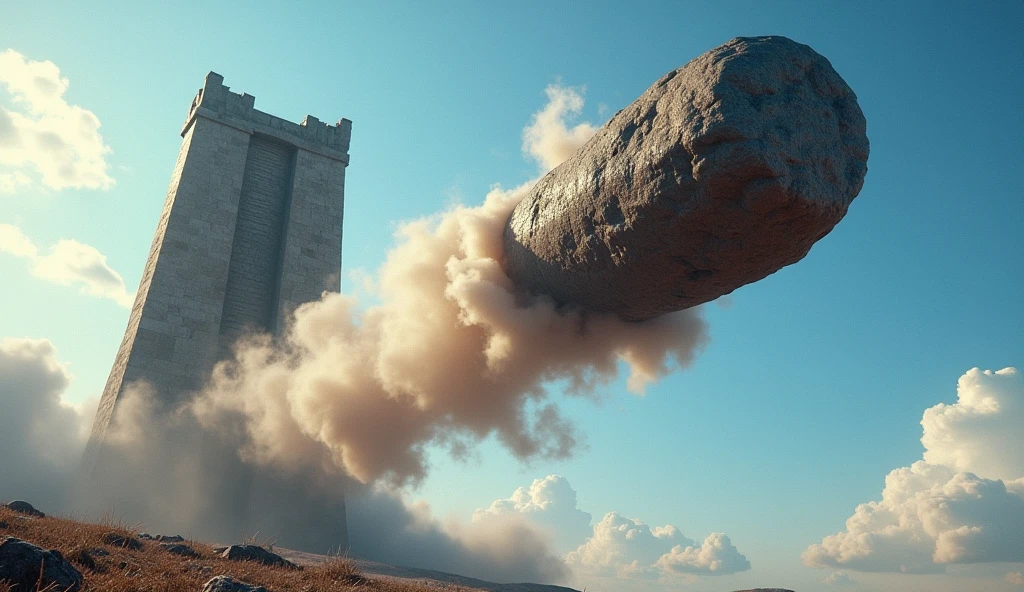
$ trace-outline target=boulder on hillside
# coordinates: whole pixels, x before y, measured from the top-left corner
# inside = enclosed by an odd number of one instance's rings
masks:
[[[254,561],[267,565],[293,568],[297,569],[299,567],[280,556],[257,545],[231,545],[224,550],[221,556],[226,559],[240,561]]]
[[[97,565],[93,556],[87,549],[78,548],[71,551],[68,556],[67,559],[88,569],[96,571]]]
[[[15,500],[3,505],[10,510],[35,517],[45,517],[45,514],[35,508],[28,502],[21,500]]]
[[[267,592],[266,588],[260,586],[256,586],[243,582],[237,581],[230,577],[221,575],[210,579],[203,587],[202,592]]]
[[[4,537],[0,542],[0,580],[10,585],[12,592],[28,592],[45,589],[55,589],[64,592],[77,592],[81,589],[83,577],[81,573],[73,566],[56,550],[46,550],[27,542],[11,537]]]
[[[102,540],[105,544],[134,551],[142,549],[142,543],[138,540],[132,537],[119,534],[115,532],[108,532],[103,536]]]
[[[198,557],[199,555],[193,548],[187,545],[179,543],[160,543],[160,547],[173,554],[188,557]]]

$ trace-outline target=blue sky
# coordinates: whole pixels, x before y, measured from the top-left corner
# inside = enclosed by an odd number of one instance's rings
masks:
[[[233,90],[255,94],[257,108],[298,122],[307,112],[327,121],[347,116],[354,124],[346,191],[343,261],[346,292],[355,269],[371,273],[385,260],[397,223],[441,211],[456,202],[476,206],[494,183],[511,188],[537,175],[537,164],[522,155],[522,130],[545,104],[546,86],[578,87],[586,102],[578,120],[601,124],[666,72],[735,36],[788,35],[825,55],[856,93],[867,120],[871,149],[865,186],[841,224],[802,261],[704,308],[712,339],[693,364],[650,386],[643,398],[627,393],[623,380],[606,387],[601,404],[554,395],[587,436],[588,448],[567,461],[520,463],[494,441],[484,442],[469,462],[456,462],[438,450],[428,480],[410,496],[430,503],[436,515],[467,519],[475,511],[550,473],[565,476],[596,523],[609,510],[655,525],[673,524],[698,541],[711,532],[725,532],[754,566],[742,574],[678,583],[679,589],[781,585],[802,590],[818,589],[832,570],[806,567],[799,558],[806,548],[843,529],[857,504],[879,499],[887,472],[922,459],[921,420],[925,408],[957,401],[957,378],[973,367],[996,370],[1024,365],[1024,181],[1024,3],[1010,2],[774,2],[605,4],[525,3],[500,8],[490,3],[260,3],[259,9],[234,3],[198,3],[185,7],[106,3],[12,3],[0,9],[0,50],[11,48],[30,60],[54,62],[71,84],[63,98],[97,115],[115,185],[109,189],[48,189],[35,182],[0,197],[0,222],[16,226],[38,246],[69,238],[97,248],[133,291],[141,273],[172,169],[187,108],[206,71],[218,71]],[[127,308],[33,276],[23,259],[0,253],[0,337],[49,338],[74,377],[65,397],[75,402],[99,394],[126,326]],[[933,575],[866,574],[843,568],[857,583],[845,589],[1019,589],[1011,577],[1023,564],[982,562]],[[632,581],[621,590],[655,585]],[[11,101],[0,86],[0,105]]]

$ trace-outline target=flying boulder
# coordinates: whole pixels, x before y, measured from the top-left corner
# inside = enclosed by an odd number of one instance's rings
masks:
[[[519,288],[551,297],[560,304],[616,314],[625,320],[638,321],[708,302],[798,261],[840,221],[863,185],[869,149],[864,116],[851,89],[826,59],[807,46],[779,36],[734,39],[662,77],[630,105],[615,115],[584,147],[540,180],[513,212],[504,229],[504,269]]]

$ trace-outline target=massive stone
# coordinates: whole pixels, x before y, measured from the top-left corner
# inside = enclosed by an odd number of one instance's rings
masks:
[[[616,314],[634,322],[707,302],[796,262],[838,223],[863,185],[868,155],[866,122],[852,90],[825,59],[809,47],[783,37],[736,38],[662,77],[632,104],[615,115],[583,148],[540,180],[512,214],[504,230],[504,269],[517,285],[533,293],[548,295],[559,303]]]

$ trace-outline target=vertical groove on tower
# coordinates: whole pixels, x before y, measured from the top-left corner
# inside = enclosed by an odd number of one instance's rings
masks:
[[[248,332],[272,332],[274,319],[278,306],[277,299],[279,270],[290,192],[295,148],[254,134],[250,140],[237,217],[220,326],[220,350],[225,353],[238,338]]]

